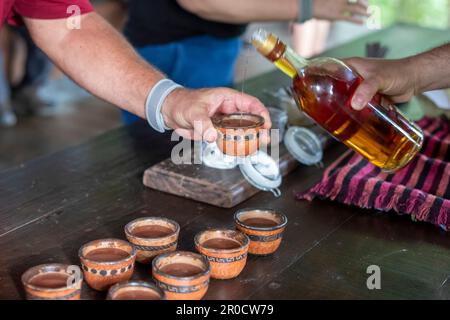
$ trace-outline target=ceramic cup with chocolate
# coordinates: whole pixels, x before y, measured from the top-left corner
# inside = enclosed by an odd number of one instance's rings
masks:
[[[210,274],[210,266],[207,260],[201,255],[195,253],[183,251],[176,251],[157,256],[152,263],[152,274],[156,283],[165,293],[168,300],[200,300],[205,294],[209,286]]]
[[[63,264],[42,264],[28,269],[22,276],[21,280],[26,292],[27,300],[79,300],[80,298],[82,281],[83,277],[81,272],[77,272],[72,268],[75,267]]]
[[[89,242],[81,247],[79,251],[79,257],[81,262],[85,280],[93,289],[101,291],[106,290],[113,284],[124,281],[129,280],[133,274],[136,255],[134,247],[129,243],[123,240],[115,239],[102,239]]]
[[[268,255],[273,253],[277,250],[281,243],[283,233],[287,224],[287,217],[283,214],[271,209],[250,209],[239,210],[234,217],[235,225],[238,230],[244,233],[250,238],[249,253],[255,255]]]
[[[149,265],[154,257],[160,254],[176,250],[180,227],[177,222],[165,218],[153,217],[148,217],[146,218],[142,218],[132,221],[125,226],[125,233],[129,242],[133,244],[137,252],[136,260],[141,263]]]
[[[140,281],[125,281],[114,285],[109,289],[107,297],[108,300],[165,300],[165,294],[161,289],[154,285],[148,282]]]
[[[220,150],[227,155],[239,157],[244,157],[255,154],[259,150],[260,144],[259,136],[265,121],[261,116],[248,113],[235,113],[231,114],[218,114],[212,117],[212,122],[218,133],[217,141],[216,142]]]
[[[194,240],[197,251],[201,253],[209,261],[211,268],[211,277],[217,279],[229,279],[237,277],[242,271],[246,264],[249,245],[249,238],[242,232],[234,230],[224,230],[215,229],[203,231],[196,235]]]

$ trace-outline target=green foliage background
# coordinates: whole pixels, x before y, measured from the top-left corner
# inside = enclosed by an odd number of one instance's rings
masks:
[[[373,5],[379,6],[381,10],[381,21],[383,26],[387,26],[393,23],[398,22],[411,23],[426,27],[445,29],[449,27],[449,0],[369,0],[370,4]]]

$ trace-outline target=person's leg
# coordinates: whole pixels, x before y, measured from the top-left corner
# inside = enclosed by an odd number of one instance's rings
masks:
[[[10,80],[12,92],[12,100],[14,103],[15,110],[18,115],[26,115],[35,114],[44,108],[48,107],[47,102],[39,98],[37,94],[38,87],[45,84],[50,72],[52,64],[46,56],[40,49],[36,47],[27,31],[24,27],[12,28],[16,39],[13,48],[13,55],[10,67]]]
[[[47,78],[52,68],[52,64],[46,55],[35,45],[28,32],[24,27],[20,27],[22,28],[17,29],[18,33],[22,36],[27,46],[27,52],[26,71],[24,77],[22,81],[18,87],[35,86],[41,85]]]
[[[329,31],[329,22],[313,19],[312,19],[302,24],[294,23],[293,28],[292,38],[293,46],[294,50],[301,55],[307,58],[311,57],[323,51],[325,47]]]
[[[331,25],[329,21],[323,20],[318,20],[317,23],[317,40],[315,44],[314,53],[316,55],[321,53],[325,51]]]
[[[177,47],[177,62],[172,73],[172,79],[186,87],[193,88],[231,86],[233,82],[235,67],[242,45],[241,38],[222,39],[209,36],[200,36],[182,40]]]
[[[4,54],[0,49],[0,126],[8,127],[13,126],[17,123],[17,119],[12,109],[10,101],[10,88],[9,83],[6,78],[4,62]]]

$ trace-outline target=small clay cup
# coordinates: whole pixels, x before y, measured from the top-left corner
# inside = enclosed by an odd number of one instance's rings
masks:
[[[250,238],[249,253],[255,255],[269,255],[275,252],[281,244],[282,236],[288,221],[287,217],[283,214],[271,209],[257,209],[249,208],[237,211],[234,216],[235,225],[238,230],[246,234]]]
[[[26,296],[28,300],[79,300],[80,298],[82,282],[83,278],[80,272],[78,276],[71,271],[71,266],[64,264],[42,264],[28,269],[22,276],[21,280],[26,292]]]
[[[146,264],[150,264],[154,257],[162,253],[171,252],[176,250],[180,227],[177,222],[165,218],[153,217],[147,217],[134,220],[129,223],[125,226],[125,233],[129,242],[132,243],[136,250],[136,260],[141,263]]]
[[[246,157],[254,154],[259,150],[260,144],[259,134],[265,122],[264,118],[258,115],[247,113],[233,113],[231,114],[217,114],[212,117],[212,122],[218,133],[218,136],[216,142],[219,148],[224,154],[237,157]]]
[[[217,279],[231,279],[237,277],[242,271],[246,264],[248,251],[250,240],[244,233],[234,230],[229,230],[213,229],[201,232],[196,235],[194,240],[195,242],[196,250],[200,253],[209,261],[211,268],[211,277]]]
[[[152,272],[153,278],[158,286],[164,291],[168,300],[200,300],[206,293],[209,287],[210,275],[210,266],[207,260],[201,255],[195,253],[184,251],[175,251],[157,256],[152,263]]]
[[[107,300],[166,300],[165,295],[163,291],[155,285],[148,282],[142,281],[125,281],[114,285],[108,290]]]
[[[123,240],[115,239],[102,239],[92,241],[82,246],[79,251],[79,257],[81,262],[84,275],[86,281],[90,287],[96,290],[101,291],[107,290],[110,286],[119,282],[126,281],[130,279],[133,273],[134,269],[136,254],[134,247],[129,243]],[[100,258],[100,252],[105,253],[105,250],[115,250],[113,256],[108,259]],[[120,256],[116,254],[120,252]]]

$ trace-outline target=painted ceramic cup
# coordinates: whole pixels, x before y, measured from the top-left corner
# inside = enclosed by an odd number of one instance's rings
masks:
[[[21,280],[26,292],[27,300],[79,300],[80,298],[82,282],[83,279],[81,271],[78,266],[71,266],[63,264],[42,264],[28,269],[22,276]]]
[[[141,263],[146,264],[150,264],[154,257],[162,253],[171,252],[176,250],[180,227],[177,222],[165,218],[153,217],[147,217],[134,220],[129,223],[125,226],[125,233],[129,242],[132,243],[136,250],[136,260]]]
[[[129,280],[133,274],[136,255],[134,247],[129,243],[123,240],[115,239],[100,239],[88,243],[82,246],[79,251],[79,258],[80,258],[85,279],[91,288],[100,291],[106,290],[113,284],[124,281]]]
[[[195,253],[183,251],[175,251],[157,256],[152,263],[152,271],[153,277],[156,283],[165,293],[168,300],[200,300],[206,293],[209,286],[210,274],[210,266],[207,260],[201,255]]]
[[[140,281],[125,281],[114,285],[109,289],[107,297],[108,300],[165,300],[165,295],[163,291],[155,285],[148,282]]]
[[[215,229],[211,230],[207,230],[199,233],[195,236],[195,244],[197,251],[201,253],[209,262],[211,267],[211,277],[217,279],[229,279],[237,277],[242,271],[246,264],[249,245],[249,239],[243,232],[232,230],[224,230]]]
[[[212,122],[218,133],[217,141],[216,142],[219,148],[224,154],[232,156],[244,157],[255,154],[259,150],[260,144],[259,135],[265,121],[261,116],[248,113],[235,113],[231,114],[219,114],[212,117]]]
[[[278,248],[280,246],[283,234],[288,221],[287,217],[283,214],[271,209],[248,209],[239,210],[235,215],[234,218],[236,228],[247,235],[250,238],[249,253],[255,255],[268,255],[274,253]]]

